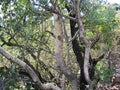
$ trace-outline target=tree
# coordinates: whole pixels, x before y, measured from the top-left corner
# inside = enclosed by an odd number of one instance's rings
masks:
[[[106,53],[107,49],[103,50],[101,55],[94,58],[94,55],[92,55],[92,51],[100,51],[99,45],[102,43],[110,47],[112,43],[112,38],[113,30],[116,24],[115,18],[115,14],[114,9],[104,2],[97,0],[96,1],[90,0],[84,0],[86,1],[80,0],[40,0],[37,1],[33,0],[12,0],[6,1],[0,1],[2,7],[1,8],[2,14],[0,26],[1,32],[0,40],[1,45],[0,49],[0,53],[8,59],[17,64],[25,69],[35,83],[43,90],[50,90],[51,88],[54,90],[59,90],[60,83],[61,83],[59,78],[56,79],[55,75],[57,72],[60,77],[64,75],[69,83],[67,87],[71,84],[72,90],[80,90],[78,89],[85,90],[87,87],[89,90],[93,90],[93,89],[97,83],[99,78],[96,79],[97,75],[96,74],[95,68],[97,64],[105,55],[104,50]],[[19,53],[18,52],[17,59],[13,57],[2,48],[3,47],[9,50],[8,45],[12,51],[15,47]],[[73,50],[75,57],[76,61],[69,56]],[[56,62],[52,61],[48,62],[51,57],[55,57]],[[73,62],[77,61],[76,68],[75,63],[71,63],[71,58]],[[68,28],[67,24],[71,25],[70,26],[70,34]],[[57,84],[57,86],[52,83],[46,83],[50,81]],[[77,73],[79,70],[81,74],[77,75]],[[54,16],[54,21],[50,19]],[[67,60],[64,54],[66,54],[68,59]],[[53,26],[55,30],[53,34]],[[72,49],[69,48],[72,44]],[[57,68],[55,68],[56,63],[57,63]],[[66,52],[65,46],[68,50]],[[55,47],[53,42],[55,41]],[[76,70],[73,70],[74,66]],[[56,73],[52,73],[53,70]],[[42,58],[45,60],[40,60]],[[51,66],[54,65],[54,67]]]

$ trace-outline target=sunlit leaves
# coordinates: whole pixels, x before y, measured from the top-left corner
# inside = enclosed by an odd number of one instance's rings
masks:
[[[103,29],[104,28],[100,25],[98,25],[96,26],[97,30],[101,32]]]
[[[24,6],[30,1],[28,0],[20,0],[20,4]]]
[[[92,38],[94,36],[93,32],[89,30],[85,30],[86,37],[88,38]]]
[[[115,17],[115,12],[114,8],[109,6],[110,5],[100,4],[98,5],[97,1],[88,15],[85,21],[86,29],[86,30],[88,29],[92,32],[94,33],[93,36],[98,33],[101,33],[103,36],[103,42],[104,40],[107,44],[111,44],[113,37],[112,35],[114,35],[113,32],[113,30],[116,24]]]
[[[99,78],[100,76],[101,81],[105,83],[105,82],[110,83],[111,82],[111,78],[114,71],[114,67],[112,66],[111,65],[108,69],[106,66],[106,60],[102,59],[104,60],[102,60],[98,63],[96,67],[97,73],[99,73]]]

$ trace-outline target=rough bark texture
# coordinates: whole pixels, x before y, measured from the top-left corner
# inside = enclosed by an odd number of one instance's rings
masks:
[[[78,87],[77,83],[78,84],[77,82],[76,75],[73,74],[67,67],[64,60],[63,55],[63,35],[62,24],[61,17],[55,14],[54,13],[55,25],[55,37],[56,35],[55,44],[55,52],[57,64],[59,69],[66,77],[70,82],[72,85],[72,89],[75,90],[79,90]]]

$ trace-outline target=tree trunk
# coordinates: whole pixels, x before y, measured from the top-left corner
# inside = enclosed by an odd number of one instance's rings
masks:
[[[85,72],[84,68],[86,68],[84,63],[85,61],[84,62],[85,52],[85,48],[82,42],[81,41],[80,39],[79,41],[76,34],[76,37],[72,40],[73,50],[75,54],[77,62],[78,62],[80,69],[80,82],[79,80],[80,85],[78,86],[80,86],[80,90],[86,90],[86,85],[88,85],[88,83],[85,77],[85,73],[84,70]],[[87,63],[91,65],[89,66],[88,71],[89,69],[88,73],[90,77],[90,78],[92,81],[95,73],[95,67],[96,63],[94,61],[91,57],[90,55]],[[71,37],[74,37],[76,33],[77,31],[78,33],[78,27],[75,26],[78,26],[76,21],[70,20],[70,25],[71,33]],[[70,13],[70,16],[74,18],[75,18],[76,14],[72,13]],[[89,50],[90,48],[91,47],[86,48]],[[69,10],[68,11],[69,13]],[[87,50],[86,51],[87,53]]]
[[[63,53],[63,35],[62,24],[61,17],[55,14],[54,13],[55,25],[55,37],[56,35],[55,44],[55,49],[56,61],[59,69],[65,76],[70,82],[72,86],[72,90],[79,90],[78,86],[77,79],[76,75],[71,72],[67,67],[64,60]]]

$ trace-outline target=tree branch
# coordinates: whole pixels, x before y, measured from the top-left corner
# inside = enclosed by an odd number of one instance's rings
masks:
[[[95,64],[97,64],[100,60],[104,58],[105,54],[104,52],[103,54],[98,57],[99,58],[94,59]]]
[[[39,4],[35,4],[34,2],[34,5],[41,7],[46,10],[50,12],[58,15],[64,17],[68,19],[70,19],[74,21],[76,21],[76,19],[72,17],[62,14],[58,12],[56,12],[58,11],[52,8],[48,8],[50,7],[45,5]]]
[[[84,28],[81,17],[79,8],[80,6],[80,0],[75,0],[75,3],[74,1],[76,8],[76,14],[78,22],[79,30],[79,34],[80,38],[84,44],[85,46],[85,51],[84,64],[84,72],[85,78],[88,84],[89,85],[90,85],[89,89],[90,87],[90,90],[92,89],[90,76],[89,75],[89,68],[90,64],[89,64],[90,50],[91,44],[87,39],[84,34]]]
[[[9,60],[15,63],[16,64],[17,64],[25,69],[29,74],[35,83],[39,86],[40,90],[62,90],[54,84],[52,83],[42,84],[42,83],[39,78],[31,67],[27,64],[21,60],[15,57],[14,57],[11,55],[5,50],[1,47],[0,48],[0,54],[1,54]],[[49,85],[49,86],[48,87],[48,85]]]
[[[92,49],[100,39],[101,35],[97,35],[95,40],[92,42],[91,47]]]
[[[43,88],[43,86],[40,80],[39,79],[39,78],[32,69],[31,67],[26,64],[26,63],[19,59],[14,57],[11,55],[5,50],[1,47],[0,48],[0,54],[1,54],[7,58],[9,60],[17,64],[22,67],[29,72],[30,76],[32,77],[33,81],[39,85],[42,90]]]
[[[79,34],[79,30],[77,31],[76,31],[74,35],[69,41],[70,42],[74,40],[77,36]]]

